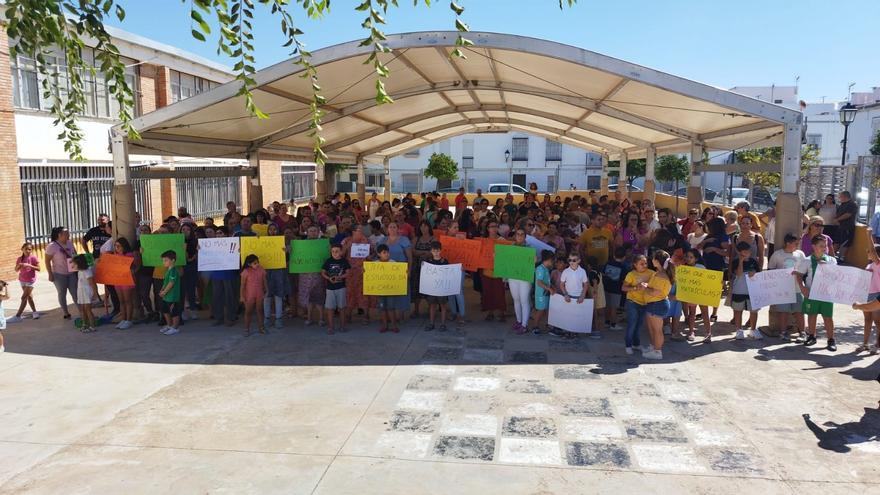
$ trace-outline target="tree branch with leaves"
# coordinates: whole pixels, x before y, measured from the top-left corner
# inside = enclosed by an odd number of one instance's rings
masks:
[[[132,125],[134,103],[133,92],[125,80],[125,66],[115,45],[104,27],[105,21],[112,16],[121,22],[126,16],[121,0],[6,0],[6,30],[12,40],[10,56],[23,55],[34,58],[41,78],[44,98],[52,100],[51,113],[62,130],[58,137],[72,159],[83,160],[81,142],[84,137],[77,120],[87,110],[82,74],[88,73],[95,78],[99,70],[108,78],[108,91],[113,94],[120,108],[119,118],[123,130],[134,140],[140,137]],[[311,54],[302,39],[304,34],[293,10],[298,10],[304,19],[321,19],[331,14],[330,0],[180,0],[190,6],[191,37],[206,43],[211,36],[217,36],[217,51],[232,59],[235,79],[240,85],[238,95],[244,99],[244,106],[252,116],[263,120],[271,117],[255,103],[253,91],[257,86],[254,40],[256,31],[254,23],[256,8],[265,8],[277,19],[294,63],[302,68],[301,77],[309,80],[312,93],[309,105],[309,121],[315,162],[322,166],[326,159],[321,123],[327,101],[322,95],[318,68],[311,63]],[[399,7],[398,0],[361,0],[354,10],[367,14],[360,26],[368,33],[360,45],[373,47],[364,63],[372,65],[376,73],[376,101],[380,104],[393,103],[393,98],[385,88],[385,82],[391,75],[381,56],[390,52],[383,29],[389,10]],[[452,0],[448,6],[453,13],[455,29],[459,34],[450,56],[465,58],[465,49],[473,44],[466,36],[469,26],[463,21],[464,7]],[[64,54],[70,82],[66,98],[50,83],[58,76],[59,67],[48,60],[51,50],[57,47]],[[81,56],[87,38],[96,40],[95,51],[98,68],[86,63]],[[558,0],[559,8],[572,7],[578,0]],[[413,0],[413,5],[431,6],[432,0]],[[213,33],[211,19],[217,23],[218,33]]]

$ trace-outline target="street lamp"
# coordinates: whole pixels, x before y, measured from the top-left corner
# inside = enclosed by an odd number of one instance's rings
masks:
[[[507,149],[504,153],[505,159],[505,163],[509,161],[510,155],[510,151],[508,150]]]
[[[842,151],[841,164],[842,166],[846,164],[846,151],[848,135],[848,126],[854,121],[858,108],[850,103],[848,103],[840,108],[839,113],[840,121],[844,128],[844,136],[842,142]]]

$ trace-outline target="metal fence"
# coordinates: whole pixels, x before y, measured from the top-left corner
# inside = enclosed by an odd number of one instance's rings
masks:
[[[286,201],[294,200],[295,202],[309,199],[315,196],[315,192],[314,188],[316,174],[314,165],[282,165],[281,178],[282,176],[282,198]]]
[[[177,203],[178,207],[186,207],[188,211],[196,221],[202,220],[207,217],[222,216],[226,211],[226,205],[228,201],[233,201],[240,205],[241,199],[241,177],[210,177],[208,178],[189,178],[176,180]],[[178,166],[174,170],[189,170],[198,171],[209,170],[216,167],[192,166]]]
[[[81,238],[89,228],[95,225],[98,213],[112,214],[113,169],[111,165],[78,164],[74,163],[50,164],[39,163],[21,163],[19,167],[26,240],[40,246],[48,244],[52,227],[63,225],[68,227],[74,240]],[[147,180],[132,180],[135,208],[148,220],[150,209],[149,185]]]

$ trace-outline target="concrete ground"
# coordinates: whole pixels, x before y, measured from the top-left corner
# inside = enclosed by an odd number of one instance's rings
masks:
[[[734,341],[727,323],[716,324],[713,344],[670,342],[661,363],[623,354],[622,331],[607,331],[601,340],[584,337],[575,340],[512,334],[506,324],[483,322],[470,305],[474,321],[460,331],[424,332],[418,319],[403,326],[400,334],[377,334],[377,325],[352,325],[348,333],[331,336],[296,319],[267,336],[242,337],[239,328],[213,327],[204,320],[188,322],[177,337],[161,336],[156,325],[139,325],[123,332],[106,325],[94,334],[80,334],[55,310],[39,320],[8,325],[6,353],[0,355],[0,493],[318,493],[322,494],[367,493],[795,493],[799,494],[880,493],[877,462],[880,447],[878,359],[852,353],[861,339],[861,314],[838,305],[839,351],[831,354],[821,345],[809,349],[777,340]],[[44,282],[38,298],[42,309],[50,306],[55,292]],[[730,312],[722,307],[719,321],[729,321]]]

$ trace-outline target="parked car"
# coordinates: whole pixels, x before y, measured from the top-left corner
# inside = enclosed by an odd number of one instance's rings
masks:
[[[486,192],[489,193],[506,193],[510,192],[514,194],[522,194],[529,193],[529,191],[521,186],[514,184],[498,183],[490,184]]]
[[[710,188],[704,187],[703,190],[703,197],[705,201],[715,201],[716,197],[718,196],[718,192]],[[676,191],[676,196],[683,197],[687,197],[687,193],[688,187],[681,187]]]
[[[628,187],[628,191],[631,192],[642,192],[643,190],[637,186],[633,185],[629,185]],[[608,189],[609,192],[613,192],[617,191],[618,187],[618,184],[609,184]]]
[[[459,188],[447,187],[449,188],[442,188],[437,190],[438,193],[457,193],[459,192]]]

